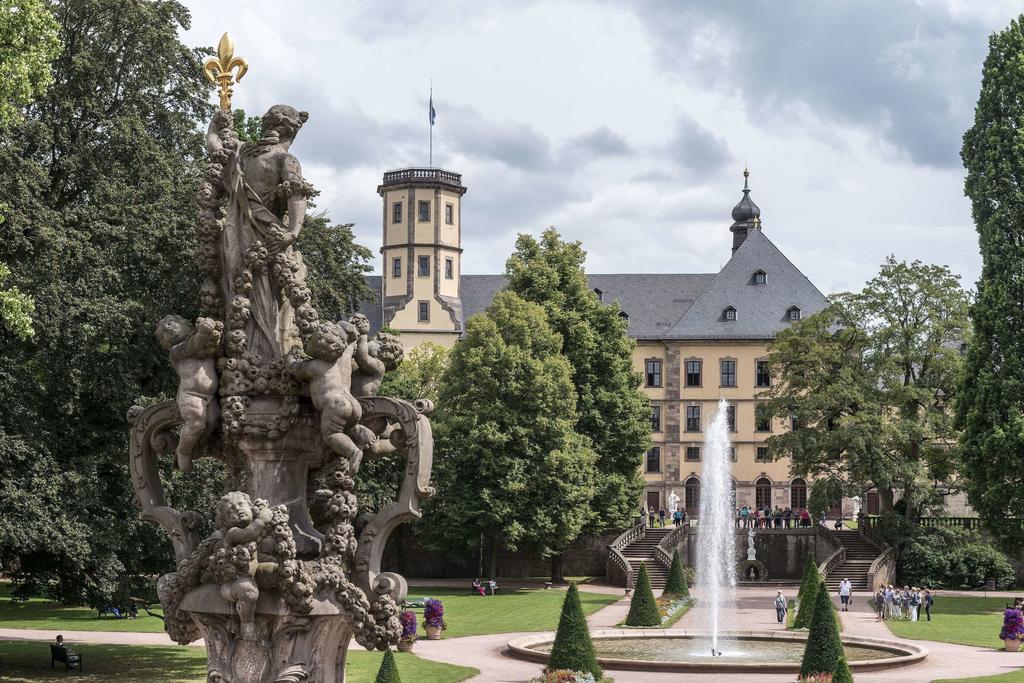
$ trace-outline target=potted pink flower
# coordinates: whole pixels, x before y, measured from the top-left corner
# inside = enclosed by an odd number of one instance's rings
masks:
[[[417,621],[415,613],[411,611],[403,611],[399,614],[399,618],[402,625],[402,634],[397,645],[397,649],[403,652],[407,652],[411,650],[417,638]]]
[[[446,629],[447,626],[444,619],[444,609],[441,600],[427,598],[424,602],[424,619],[423,623],[428,639],[433,640],[440,639],[442,630]]]
[[[1000,634],[1000,638],[1003,639],[1006,651],[1015,652],[1019,650],[1021,646],[1021,641],[1024,640],[1024,612],[1020,609],[1011,608],[1004,611],[1004,622]]]

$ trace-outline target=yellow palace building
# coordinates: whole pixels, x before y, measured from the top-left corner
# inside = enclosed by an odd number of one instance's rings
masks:
[[[772,338],[790,324],[825,307],[826,298],[762,231],[759,207],[751,200],[746,171],[742,197],[732,211],[732,256],[719,272],[690,274],[596,274],[587,276],[596,296],[607,302],[618,301],[636,344],[634,367],[643,374],[645,389],[652,402],[653,445],[642,466],[647,484],[643,505],[665,507],[673,490],[687,510],[695,513],[699,503],[703,432],[720,398],[729,401],[737,504],[804,507],[809,483],[790,476],[788,459],[766,462],[764,440],[792,425],[760,418],[757,396],[771,381],[764,362]],[[380,304],[362,307],[376,329],[385,324],[400,331],[407,350],[426,340],[451,347],[459,338],[468,317],[485,309],[506,281],[504,275],[462,275],[461,200],[466,191],[459,173],[434,168],[409,168],[386,172],[378,189],[383,201],[382,275],[368,277],[370,286],[379,294]]]

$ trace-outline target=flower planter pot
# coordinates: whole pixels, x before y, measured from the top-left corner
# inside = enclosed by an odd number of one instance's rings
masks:
[[[441,627],[434,627],[426,626],[425,629],[428,639],[433,640],[437,640],[441,639]]]
[[[1017,639],[1004,639],[1004,645],[1006,650],[1010,652],[1015,652],[1019,651],[1022,643],[1022,641]]]
[[[401,652],[408,652],[412,650],[415,642],[414,640],[409,640],[403,639],[398,642],[397,646],[397,650]]]

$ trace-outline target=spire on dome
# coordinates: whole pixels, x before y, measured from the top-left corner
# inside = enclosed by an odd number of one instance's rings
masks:
[[[730,229],[734,236],[732,251],[734,254],[746,237],[750,229],[761,229],[760,208],[750,199],[749,176],[749,168],[745,167],[743,173],[744,179],[743,196],[740,201],[733,209],[731,214],[734,222]]]

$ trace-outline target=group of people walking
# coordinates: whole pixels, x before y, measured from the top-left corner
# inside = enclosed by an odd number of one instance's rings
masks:
[[[879,587],[874,596],[877,621],[888,619],[902,619],[917,622],[919,618],[919,612],[923,609],[928,621],[931,621],[931,609],[934,602],[931,590],[905,586],[902,590],[891,585]]]
[[[779,506],[759,508],[744,505],[736,510],[736,528],[794,528],[811,526],[811,516],[807,508],[783,508]]]
[[[665,509],[661,508],[656,511],[652,505],[648,509],[646,518],[647,526],[654,528],[659,527],[665,528],[667,519],[671,521],[675,527],[686,525],[689,521],[685,510],[677,509],[667,514]]]

